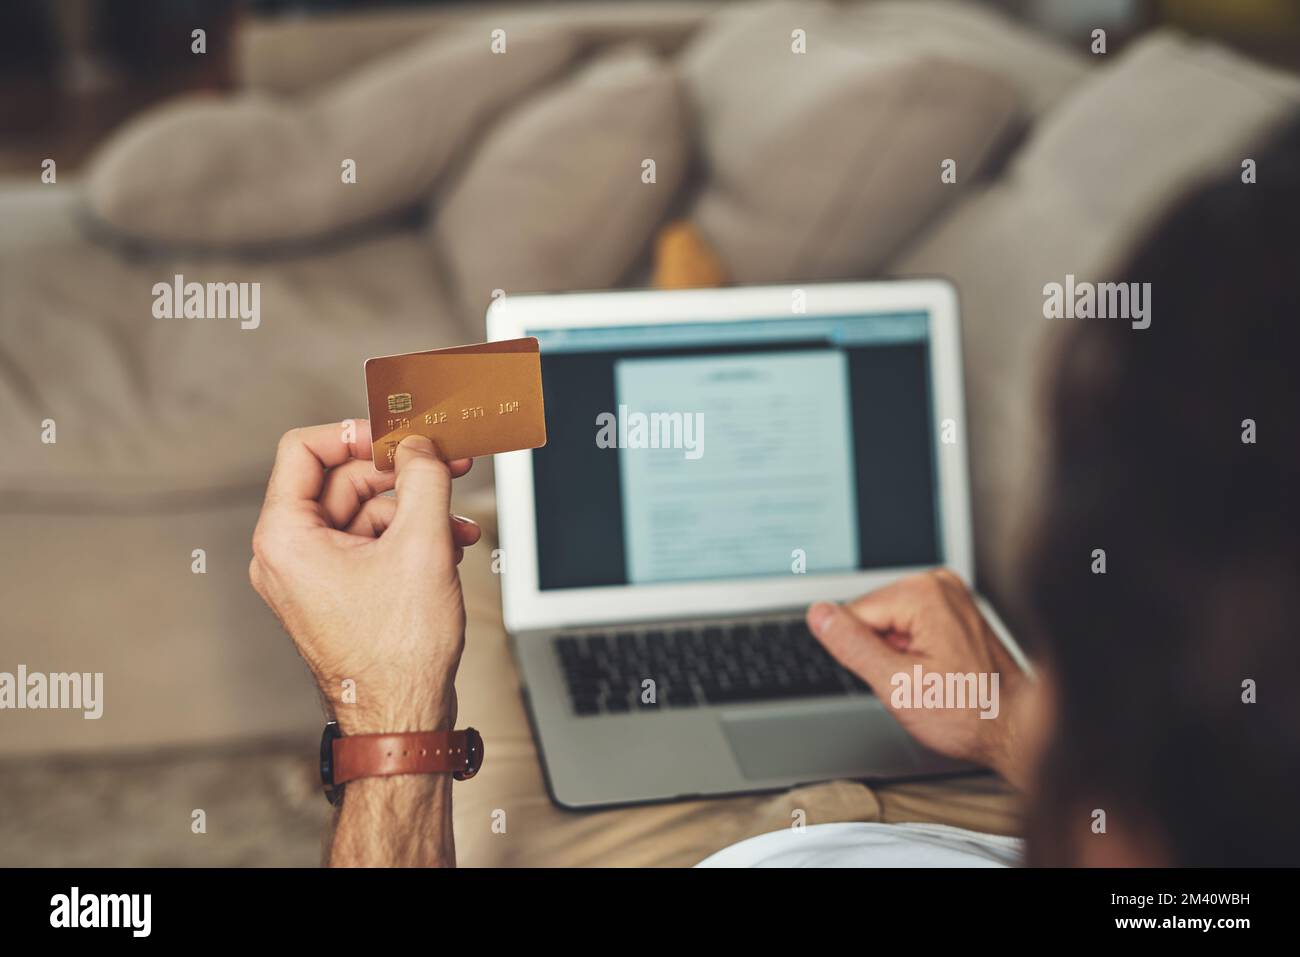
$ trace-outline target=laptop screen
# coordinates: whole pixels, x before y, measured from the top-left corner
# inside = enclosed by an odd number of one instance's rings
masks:
[[[942,555],[931,387],[929,317],[922,312],[526,331],[540,340],[548,444],[532,453],[539,588],[543,590],[760,577],[934,564]]]

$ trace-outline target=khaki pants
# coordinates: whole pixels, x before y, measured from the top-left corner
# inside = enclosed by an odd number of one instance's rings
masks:
[[[469,551],[462,568],[469,622],[465,652],[458,679],[459,726],[473,725],[484,734],[486,754],[484,768],[472,781],[455,784],[455,834],[458,862],[462,866],[691,866],[721,848],[751,836],[788,827],[797,819],[809,824],[847,821],[938,822],[998,834],[1018,834],[1021,812],[1016,794],[992,774],[871,788],[846,780],[796,788],[783,793],[688,801],[600,811],[576,812],[560,809],[549,799],[519,691],[519,681],[500,620],[498,584],[490,569],[490,545],[485,541]],[[485,520],[485,539],[492,537]]]

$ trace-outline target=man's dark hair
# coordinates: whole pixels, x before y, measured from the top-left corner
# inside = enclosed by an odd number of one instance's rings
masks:
[[[1258,183],[1243,183],[1235,161],[1225,176],[1199,189],[1166,217],[1127,268],[1123,281],[1151,284],[1151,327],[1141,331],[1118,319],[1082,319],[1064,336],[1050,387],[1051,440],[1042,517],[1023,565],[1030,605],[1055,683],[1055,727],[1045,754],[1030,826],[1031,863],[1077,862],[1084,842],[1111,839],[1094,831],[1095,810],[1105,811],[1108,830],[1147,842],[1172,865],[1300,865],[1300,465],[1300,125],[1299,121],[1255,154]],[[1095,549],[1105,551],[1105,574],[1093,573]]]

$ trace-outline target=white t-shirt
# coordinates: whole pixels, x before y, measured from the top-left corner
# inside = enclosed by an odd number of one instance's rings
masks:
[[[1023,859],[1023,841],[1018,838],[987,834],[944,825],[923,823],[886,824],[876,823],[832,823],[785,829],[753,837],[723,849],[699,863],[698,867],[1007,867],[1019,865]]]

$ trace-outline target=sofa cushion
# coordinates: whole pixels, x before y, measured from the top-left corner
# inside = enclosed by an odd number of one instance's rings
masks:
[[[412,206],[426,197],[432,184],[490,118],[563,68],[575,53],[577,42],[562,28],[538,28],[510,33],[505,54],[493,54],[487,26],[429,38],[357,70],[307,100],[290,100],[255,94],[225,98],[190,97],[163,106],[126,125],[99,152],[88,171],[87,196],[90,213],[117,233],[136,240],[212,245],[258,245],[313,238]],[[344,182],[344,160],[355,161],[355,182]]]
[[[719,16],[685,54],[683,64],[709,180],[691,215],[738,282],[798,281],[860,277],[871,275],[938,211],[953,201],[1016,124],[1020,100],[1013,86],[991,71],[952,60],[897,50],[891,38],[840,32],[845,14],[829,6],[779,3],[745,8]],[[941,166],[948,158],[956,162],[956,183],[941,180]],[[807,53],[793,52],[792,32],[804,30]]]
[[[1043,454],[1044,423],[1037,414],[1041,380],[1057,359],[1048,344],[1059,325],[1043,318],[1044,285],[1074,273],[1080,280],[1107,281],[1166,210],[1207,177],[1234,176],[1248,152],[1300,106],[1300,83],[1221,49],[1160,32],[1134,45],[1110,65],[1095,72],[1040,125],[1004,178],[966,198],[951,215],[891,264],[897,275],[945,275],[958,285],[961,301],[977,567],[981,585],[1000,599],[1015,598],[1016,562]],[[1160,313],[1159,292],[1155,290],[1152,322],[1177,321]]]
[[[884,45],[901,54],[934,56],[994,72],[1015,87],[1021,107],[1031,119],[1038,119],[1055,106],[1090,71],[1091,59],[1058,44],[983,5],[947,0],[889,0],[852,5],[837,23],[837,32],[846,39]]]
[[[481,318],[496,288],[510,293],[604,288],[616,284],[651,240],[683,177],[688,153],[683,107],[674,70],[635,44],[611,50],[567,80],[523,105],[493,129],[458,181],[435,197],[431,226],[432,240],[465,307]],[[654,160],[654,182],[645,182],[643,162]]]
[[[582,3],[580,10],[553,4],[493,4],[491,12],[484,14],[479,4],[465,3],[404,5],[384,4],[349,5],[337,12],[317,5],[310,17],[252,17],[245,21],[235,37],[237,81],[244,87],[284,95],[311,89],[411,42],[418,35],[454,31],[472,20],[509,34],[562,20],[585,46],[596,47],[637,40],[648,43],[665,56],[675,52],[716,5],[715,0],[617,0],[603,3]]]

